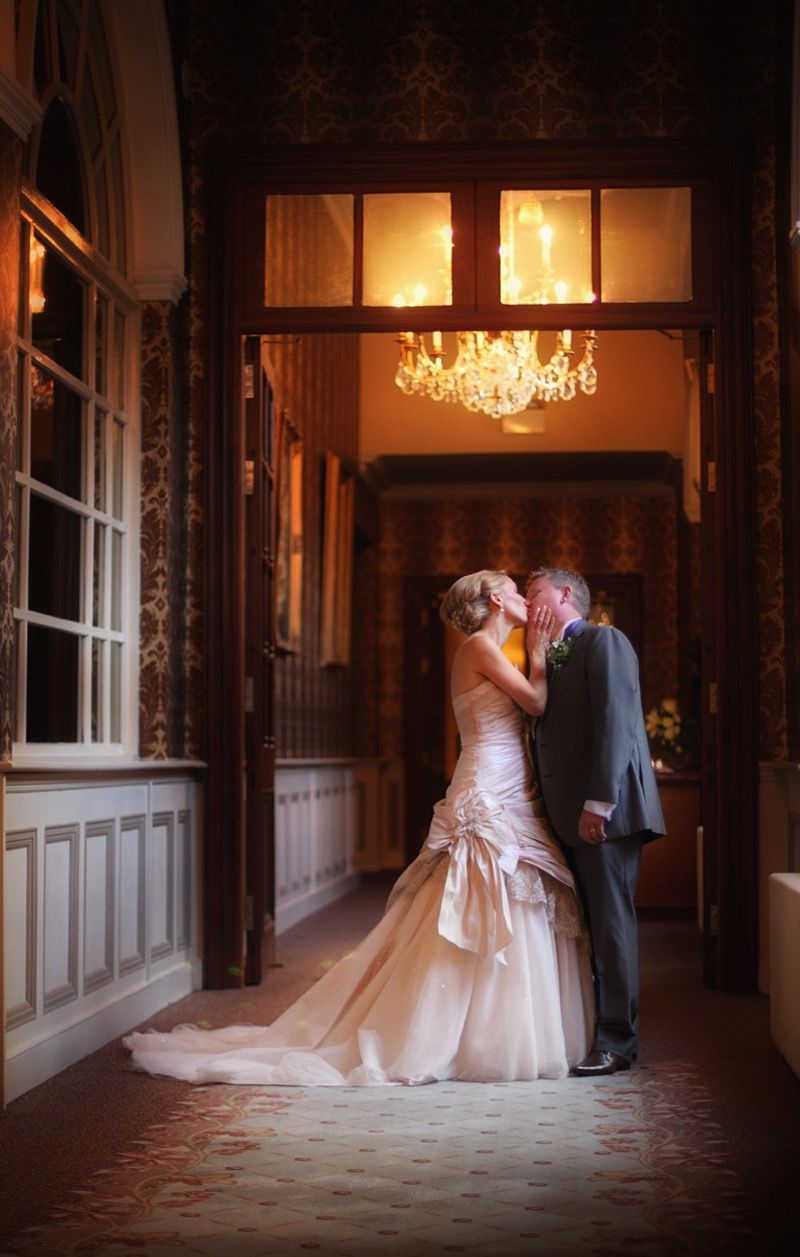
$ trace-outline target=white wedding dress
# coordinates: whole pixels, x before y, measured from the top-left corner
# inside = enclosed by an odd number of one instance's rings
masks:
[[[214,1031],[181,1025],[170,1032],[134,1033],[124,1039],[137,1068],[197,1083],[348,1085],[422,1084],[440,1080],[498,1081],[562,1077],[589,1051],[594,1023],[592,982],[587,941],[567,864],[541,813],[524,742],[522,713],[510,697],[487,680],[453,701],[463,748],[446,798],[436,806],[425,847],[394,886],[384,917],[353,953],[345,957],[270,1026],[235,1025]]]

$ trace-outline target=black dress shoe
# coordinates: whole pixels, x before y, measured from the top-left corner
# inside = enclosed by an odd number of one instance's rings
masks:
[[[613,1074],[615,1072],[628,1070],[631,1063],[628,1059],[611,1051],[596,1049],[588,1054],[583,1061],[574,1068],[573,1072],[576,1076],[589,1077]]]

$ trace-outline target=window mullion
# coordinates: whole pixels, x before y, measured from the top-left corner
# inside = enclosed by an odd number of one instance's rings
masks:
[[[83,518],[87,518],[92,514],[91,509],[87,504],[69,496],[50,486],[23,473],[18,473],[16,477],[18,485],[36,493],[40,497],[52,502]]]
[[[27,735],[27,659],[28,655],[27,622],[21,619],[16,625],[16,645],[17,657],[15,738],[20,742],[25,742]]]
[[[91,634],[84,634],[81,638],[79,668],[79,682],[81,698],[79,717],[79,742],[88,747],[91,743],[91,715],[92,681],[91,659],[92,639]]]
[[[111,643],[107,640],[103,640],[100,649],[100,665],[98,670],[101,678],[102,708],[102,742],[109,742],[111,738]]]

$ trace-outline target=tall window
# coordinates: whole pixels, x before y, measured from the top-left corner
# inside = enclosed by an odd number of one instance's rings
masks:
[[[138,463],[133,416],[132,325],[135,297],[123,277],[125,241],[118,120],[109,61],[97,5],[47,0],[39,5],[34,66],[37,91],[44,109],[43,122],[31,142],[23,204],[19,347],[16,531],[17,573],[16,611],[17,657],[16,739],[19,750],[119,751],[132,741],[132,688],[128,681],[138,608],[130,597],[133,562],[131,528],[138,508],[134,477]]]

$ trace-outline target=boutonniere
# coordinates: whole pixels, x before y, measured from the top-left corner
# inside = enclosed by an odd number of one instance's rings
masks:
[[[567,638],[551,641],[547,646],[545,652],[547,660],[556,668],[563,666],[568,660],[575,646],[575,640],[572,636]]]

